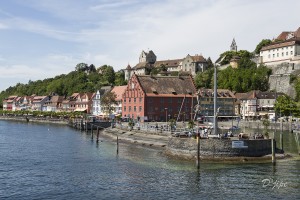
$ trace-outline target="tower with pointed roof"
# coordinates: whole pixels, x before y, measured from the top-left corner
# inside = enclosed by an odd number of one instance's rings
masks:
[[[234,37],[230,47],[230,51],[234,51],[237,52],[237,47]]]

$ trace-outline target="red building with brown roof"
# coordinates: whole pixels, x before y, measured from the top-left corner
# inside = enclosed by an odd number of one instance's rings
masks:
[[[138,75],[134,74],[129,81],[125,91],[123,95],[122,114],[123,117],[129,117],[135,119],[141,119],[141,121],[166,121],[173,118],[180,120],[189,120],[193,117],[192,109],[196,103],[196,96],[195,98],[196,88],[192,78],[190,75],[186,76],[155,76]]]

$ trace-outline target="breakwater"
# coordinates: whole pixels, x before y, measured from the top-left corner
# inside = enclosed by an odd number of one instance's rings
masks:
[[[248,157],[261,157],[272,153],[271,144],[271,139],[244,140],[218,139],[200,139],[200,159],[208,159],[217,160],[229,158]],[[197,155],[197,140],[190,138],[177,138],[173,137],[169,139],[169,141],[166,150],[166,154],[173,156],[183,157],[187,159],[194,159]],[[279,152],[278,148],[277,150],[278,154]]]

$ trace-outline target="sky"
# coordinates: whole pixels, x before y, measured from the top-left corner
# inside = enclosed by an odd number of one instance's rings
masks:
[[[78,63],[94,64],[96,68],[106,64],[113,66],[115,71],[126,68],[128,64],[132,66],[136,65],[141,51],[153,50],[158,60],[177,59],[183,58],[188,54],[192,55],[201,54],[206,58],[211,57],[212,61],[216,60],[220,54],[229,49],[234,37],[239,50],[253,51],[258,43],[263,39],[272,39],[276,37],[283,31],[295,31],[300,25],[299,15],[300,1],[295,0],[162,0],[14,0],[0,0],[0,92],[19,83],[27,84],[29,80],[34,81],[53,77],[73,71]]]

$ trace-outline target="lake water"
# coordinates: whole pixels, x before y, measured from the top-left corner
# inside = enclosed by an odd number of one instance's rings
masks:
[[[248,163],[232,164],[201,163],[200,170],[196,170],[195,162],[172,159],[165,156],[161,151],[144,147],[127,144],[120,144],[119,155],[116,154],[116,144],[102,137],[98,145],[86,133],[76,131],[66,126],[4,121],[0,121],[0,199],[124,199],[300,199],[300,160],[292,160],[278,161],[275,167],[271,163],[259,164],[252,164]],[[291,147],[289,151],[297,154],[297,148]]]

